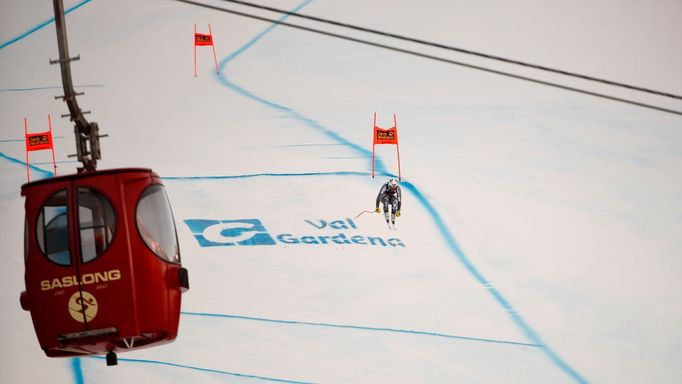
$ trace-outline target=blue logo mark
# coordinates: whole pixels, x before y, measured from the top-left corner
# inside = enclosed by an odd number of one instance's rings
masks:
[[[186,219],[185,222],[201,247],[223,246],[246,245],[276,245],[275,241],[268,233],[259,219],[222,220]]]

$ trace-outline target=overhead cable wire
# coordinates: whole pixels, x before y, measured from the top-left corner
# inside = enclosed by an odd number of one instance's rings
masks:
[[[378,30],[313,16],[262,5],[239,0],[220,0],[227,2],[284,14],[296,17],[315,21],[351,29],[406,41],[452,51],[517,65],[563,75],[601,83],[671,98],[682,100],[682,96],[670,93],[632,85],[600,78],[563,70],[493,55],[447,45]]]
[[[637,106],[650,109],[682,116],[682,111],[675,110],[631,100],[586,90],[547,81],[511,73],[453,60],[428,54],[370,41],[343,35],[285,22],[278,20],[259,16],[216,6],[197,2],[190,0],[173,0],[175,1],[214,10],[284,26],[337,38],[370,46],[407,54],[432,60],[465,67],[499,75],[565,90]]]

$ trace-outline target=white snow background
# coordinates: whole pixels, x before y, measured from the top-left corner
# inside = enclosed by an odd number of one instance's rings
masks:
[[[230,382],[399,383],[682,383],[682,117],[318,35],[167,0],[65,1],[69,49],[82,58],[71,66],[80,104],[105,134],[99,168],[150,167],[163,178],[174,211],[184,266],[189,269],[191,289],[184,295],[178,340],[168,345],[119,354],[119,366],[107,368],[102,358],[49,359],[39,348],[28,313],[19,308],[19,293],[24,289],[22,184],[26,182],[22,120],[27,116],[32,133],[47,129],[47,114],[52,115],[59,174],[75,173],[73,128],[64,115],[59,68],[47,62],[58,57],[51,1],[4,0],[0,6],[0,269],[3,273],[0,294],[0,383]],[[261,2],[281,8],[682,95],[682,4],[678,1],[387,1],[282,1]],[[273,245],[201,247],[185,219],[233,220],[258,219],[273,238],[329,237],[326,244],[282,243]],[[372,113],[380,126],[389,127],[397,114],[404,200],[397,231],[388,230],[380,215],[368,213],[348,222],[363,210],[373,209],[377,190],[388,177],[398,173],[394,146],[377,146],[377,178],[370,178]],[[679,110],[679,100],[621,90],[355,32],[341,33]],[[212,28],[221,73],[217,76],[210,48],[198,48],[198,77],[193,77],[193,24],[203,33]],[[32,178],[51,177],[49,152],[31,152]],[[394,239],[391,244],[336,244],[330,238],[338,235]],[[212,4],[275,18],[270,14],[214,0]]]

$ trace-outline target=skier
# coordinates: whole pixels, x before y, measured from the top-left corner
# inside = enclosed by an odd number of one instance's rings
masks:
[[[395,216],[400,217],[401,201],[401,189],[396,180],[392,178],[382,186],[376,199],[375,212],[380,213],[379,204],[382,201],[385,220],[390,228],[395,229]],[[388,206],[391,205],[391,211],[390,222],[389,219]]]

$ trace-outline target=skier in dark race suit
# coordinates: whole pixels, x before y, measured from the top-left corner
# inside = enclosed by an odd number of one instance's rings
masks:
[[[384,217],[390,229],[392,224],[395,230],[395,216],[400,217],[401,201],[401,191],[400,187],[395,179],[391,179],[382,186],[376,199],[375,210],[376,214],[380,212],[379,205],[380,201],[383,205]],[[391,210],[390,223],[389,220],[388,206],[391,205]]]

